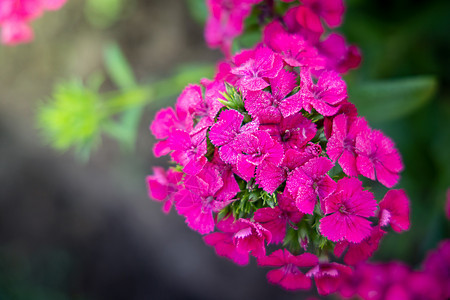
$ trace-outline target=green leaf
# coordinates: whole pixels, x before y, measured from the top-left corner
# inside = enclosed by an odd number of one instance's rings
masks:
[[[188,9],[194,20],[200,24],[204,24],[206,21],[208,15],[208,11],[204,0],[187,0]]]
[[[356,105],[360,115],[364,116],[370,121],[386,121],[400,118],[414,112],[422,107],[432,99],[437,89],[437,81],[435,77],[431,76],[420,76],[418,77],[405,78],[386,81],[381,81],[355,84],[348,87],[349,95],[349,100]]]
[[[131,68],[127,60],[118,45],[114,43],[107,46],[104,51],[104,56],[105,64],[108,74],[113,82],[120,88],[124,90],[132,88],[136,86],[136,82],[135,77]]]

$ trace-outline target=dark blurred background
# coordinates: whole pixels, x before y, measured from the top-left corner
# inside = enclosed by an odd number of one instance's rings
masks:
[[[145,184],[145,175],[150,174],[152,165],[166,165],[166,158],[154,159],[151,149],[154,141],[147,128],[157,110],[173,104],[176,96],[147,106],[140,123],[136,151],[122,152],[117,144],[106,137],[87,163],[81,163],[72,152],[61,154],[45,145],[36,127],[35,113],[39,103],[48,98],[55,83],[75,77],[84,79],[91,73],[104,69],[102,55],[105,44],[115,40],[123,50],[140,82],[173,76],[178,65],[193,62],[215,63],[221,56],[219,52],[207,49],[203,41],[202,25],[195,21],[189,12],[192,1],[168,0],[129,0],[123,8],[116,4],[116,15],[97,16],[92,1],[71,1],[60,11],[46,14],[34,23],[36,37],[33,43],[16,47],[0,46],[0,299],[306,299],[305,293],[290,293],[268,284],[265,278],[266,270],[253,265],[243,268],[216,256],[213,249],[204,245],[200,235],[186,227],[183,220],[173,211],[167,216],[162,213],[159,204],[148,199]],[[352,43],[359,45],[363,54],[363,63],[360,69],[348,75],[347,80],[352,84],[422,75],[434,75],[440,87],[432,99],[411,112],[387,119],[376,115],[370,116],[372,127],[382,129],[395,141],[403,156],[406,167],[399,187],[406,189],[412,201],[412,226],[409,232],[400,235],[390,232],[373,259],[383,261],[398,259],[418,268],[428,249],[434,248],[441,239],[449,237],[449,226],[444,216],[445,191],[450,185],[450,10],[449,1],[373,1],[347,0],[348,9],[342,31]]]

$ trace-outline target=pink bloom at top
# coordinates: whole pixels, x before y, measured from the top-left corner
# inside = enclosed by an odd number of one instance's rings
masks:
[[[205,26],[205,38],[208,45],[213,48],[220,47],[225,56],[229,57],[231,54],[231,45],[234,37],[240,35],[243,31],[244,19],[251,13],[252,5],[263,1],[261,0],[208,0],[207,5],[209,12],[209,16]]]
[[[325,61],[324,57],[320,56],[317,49],[309,44],[309,42],[300,34],[295,34],[289,33],[281,26],[277,22],[273,22],[264,27],[264,35],[263,39],[266,45],[276,52],[281,54],[284,61],[289,65],[293,67],[301,67],[306,66],[315,69],[322,69],[325,65]]]
[[[340,286],[352,273],[352,269],[349,267],[341,264],[335,263],[320,263],[309,271],[306,276],[314,278],[317,288],[319,295],[327,295],[334,292],[338,290]]]
[[[375,174],[379,182],[389,188],[393,187],[399,181],[399,172],[403,170],[403,164],[400,155],[395,147],[394,143],[380,131],[367,128],[367,129],[359,133],[356,138],[357,164],[357,168],[360,174],[373,180],[375,180]]]
[[[311,288],[311,280],[299,270],[299,268],[310,267],[315,267],[318,263],[318,259],[315,255],[308,253],[296,256],[292,255],[287,249],[280,249],[267,256],[258,258],[258,265],[262,266],[281,267],[277,269],[267,272],[267,278],[270,283],[279,285],[285,289],[290,290],[307,290]]]
[[[318,157],[310,160],[303,165],[292,172],[287,180],[286,187],[296,200],[296,204],[299,210],[300,211],[307,214],[313,214],[314,209],[317,202],[317,195],[321,202],[329,195],[333,192],[336,187],[336,182],[330,178],[327,172],[333,168],[333,163],[328,159],[324,157]]]
[[[313,107],[318,112],[324,116],[333,116],[339,111],[340,105],[347,97],[346,84],[335,71],[325,71],[321,73],[316,85],[312,80],[310,71],[302,69],[301,74],[301,89],[299,93],[299,96],[303,103],[303,107],[306,111],[311,112]]]
[[[214,168],[205,167],[197,176],[188,176],[184,181],[185,189],[181,190],[175,194],[175,206],[180,215],[186,216],[186,222],[189,227],[197,231],[201,234],[205,234],[214,230],[214,223],[213,212],[217,212],[221,210],[230,203],[232,202],[232,200],[224,201],[220,201],[217,196],[217,193],[223,185],[223,181],[220,177],[217,170]]]
[[[146,180],[147,184],[149,197],[164,203],[163,208],[164,213],[169,213],[174,199],[174,194],[179,190],[180,186],[180,181],[182,180],[183,174],[182,172],[179,172],[173,169],[170,169],[166,172],[163,168],[159,167],[153,167],[153,175],[147,176]]]
[[[207,245],[213,246],[217,254],[217,255],[228,258],[237,264],[242,266],[248,264],[249,260],[249,252],[239,252],[236,246],[233,241],[233,237],[236,232],[240,230],[240,226],[231,215],[221,220],[216,224],[218,229],[223,232],[215,232],[208,235],[204,236],[204,240]]]
[[[285,111],[300,111],[301,107],[301,103],[297,105],[291,101],[295,101],[294,96],[286,97],[297,85],[296,74],[283,69],[279,72],[278,76],[269,80],[271,88],[271,93],[266,91],[247,91],[245,99],[245,108],[253,118],[257,118],[261,121],[277,123],[280,122],[281,114],[285,115]]]
[[[266,250],[264,242],[270,243],[271,239],[271,233],[259,224],[242,218],[236,221],[240,229],[233,235],[233,242],[236,246],[237,251],[241,253],[251,253],[253,256],[258,257],[265,256]]]
[[[283,61],[279,55],[275,53],[267,47],[259,46],[254,53],[254,57],[250,58],[244,63],[232,69],[230,72],[241,77],[237,82],[237,85],[245,97],[246,91],[257,91],[266,88],[270,84],[265,80],[267,79],[276,77],[283,67]]]
[[[236,141],[236,145],[240,146],[239,150],[241,154],[238,155],[237,162],[237,171],[239,176],[248,181],[255,176],[256,167],[269,163],[278,166],[281,162],[284,156],[283,146],[273,140],[267,132],[263,131],[257,131],[252,133],[247,133],[239,135]]]
[[[332,28],[339,26],[342,22],[342,18],[345,8],[342,0],[302,0],[302,3],[316,15],[322,17],[328,25]],[[305,20],[301,17],[302,13],[297,13],[297,18],[301,24],[300,20]],[[316,20],[309,20],[307,16],[306,22],[314,21]],[[311,26],[318,26],[315,24]],[[309,18],[313,19],[310,15]]]
[[[283,194],[278,194],[278,206],[273,208],[267,207],[261,208],[256,211],[254,215],[254,220],[259,223],[265,228],[271,232],[272,236],[271,242],[275,244],[281,243],[285,237],[286,233],[286,227],[288,224],[295,228],[295,224],[301,221],[303,214],[298,211],[292,198],[286,189]]]
[[[348,46],[347,45],[344,37],[336,33],[332,33],[323,41],[318,44],[317,46],[319,50],[320,54],[326,57],[326,64],[328,69],[332,69],[340,73],[346,73],[350,69],[356,68],[360,65],[361,61],[361,54],[358,48],[354,45]]]
[[[299,34],[306,39],[309,43],[314,44],[319,42],[323,30],[318,31],[311,29],[311,26],[309,26],[311,23],[313,28],[316,28],[317,22],[316,23],[317,18],[314,13],[310,13],[310,9],[305,15],[304,13],[304,6],[294,6],[286,12],[283,17],[283,21],[285,26],[288,33]],[[302,17],[308,17],[312,15],[312,20],[306,20]],[[272,23],[281,25],[278,21]]]
[[[217,147],[219,147],[219,153],[220,157],[225,163],[236,164],[238,153],[238,146],[234,142],[238,135],[244,133],[250,133],[256,131],[258,126],[258,123],[254,121],[247,124],[241,127],[244,117],[242,114],[235,110],[229,110],[221,111],[217,123],[212,126],[209,132],[209,137],[212,143]]]
[[[373,254],[378,248],[379,242],[386,232],[382,230],[379,226],[373,228],[370,235],[361,242],[356,244],[345,241],[341,241],[337,243],[334,250],[334,254],[336,257],[340,257],[344,251],[348,248],[347,252],[344,257],[344,262],[349,265],[355,265],[361,262],[366,260],[373,255]]]
[[[271,123],[267,124],[261,121],[260,129],[268,132],[274,140],[278,141],[282,145],[285,150],[291,149],[300,150],[304,149],[308,142],[315,136],[317,131],[316,126],[313,122],[305,117],[300,113],[285,118],[281,118],[281,121],[277,124]]]
[[[333,132],[327,144],[327,153],[330,158],[334,162],[338,161],[345,174],[349,176],[358,176],[358,172],[356,164],[356,151],[355,149],[356,137],[358,133],[368,128],[367,123],[363,118],[358,118],[353,121],[343,114],[342,114],[335,117],[333,121]]]
[[[197,174],[201,170],[203,166],[207,161],[205,155],[207,151],[206,137],[204,136],[203,131],[199,133],[191,135],[185,131],[181,130],[175,130],[168,139],[171,150],[175,150],[171,154],[171,156],[174,160],[176,162],[183,166],[183,171],[188,174],[193,175]]]
[[[177,129],[189,131],[192,129],[192,124],[188,125],[184,116],[182,120],[171,107],[167,107],[169,108],[159,110],[150,126],[150,129],[155,138],[161,140],[156,143],[153,150],[156,157],[167,155],[171,151],[170,144],[168,139],[171,134]]]
[[[383,199],[379,204],[380,209],[379,212],[380,226],[386,226],[390,224],[393,230],[397,232],[405,231],[409,229],[410,225],[409,215],[410,213],[410,207],[409,200],[404,190],[389,190],[386,194]]]
[[[336,242],[344,240],[355,243],[359,243],[371,233],[371,223],[367,218],[375,215],[375,211],[377,207],[377,203],[372,193],[368,191],[363,190],[362,182],[355,178],[350,178],[346,177],[339,180],[335,191],[325,201],[325,210],[326,216],[320,220],[319,232],[330,240]]]

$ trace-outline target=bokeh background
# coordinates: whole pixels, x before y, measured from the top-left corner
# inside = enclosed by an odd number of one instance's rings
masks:
[[[191,71],[201,70],[203,64],[212,65],[222,56],[219,52],[208,49],[204,43],[201,22],[202,10],[197,1],[177,0],[70,0],[61,11],[50,13],[33,23],[37,35],[33,43],[14,47],[0,46],[0,299],[267,299],[306,299],[306,294],[286,292],[267,283],[265,277],[266,270],[252,265],[243,268],[216,256],[212,248],[205,246],[200,235],[186,227],[182,218],[173,211],[167,216],[162,213],[159,204],[148,199],[144,179],[154,165],[167,165],[166,158],[154,159],[151,149],[154,141],[147,128],[156,111],[175,102],[176,96],[162,97],[145,106],[139,124],[135,150],[122,149],[116,141],[106,136],[87,162],[81,162],[72,151],[61,153],[48,146],[36,124],[36,111],[51,95],[55,84],[74,78],[85,79],[95,73],[105,73],[104,50],[106,45],[116,42],[129,62],[138,82],[143,85],[178,75],[181,66],[188,64]],[[409,232],[399,235],[391,232],[383,241],[373,260],[384,261],[398,259],[418,268],[428,250],[436,247],[439,241],[450,236],[449,224],[443,212],[446,190],[450,186],[450,2],[444,0],[416,1],[376,1],[348,0],[344,26],[340,29],[352,43],[359,45],[363,54],[362,67],[346,76],[350,86],[356,87],[376,81],[383,83],[381,91],[398,78],[413,85],[415,76],[427,76],[438,83],[433,96],[408,107],[408,98],[396,106],[382,103],[394,103],[402,92],[380,99],[379,93],[372,102],[353,99],[361,111],[367,112],[373,128],[381,128],[395,141],[403,156],[406,167],[399,188],[405,188],[412,201],[412,226]],[[107,91],[116,88],[107,78],[100,89]]]

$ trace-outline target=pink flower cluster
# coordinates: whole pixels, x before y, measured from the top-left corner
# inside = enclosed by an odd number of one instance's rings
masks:
[[[166,171],[156,167],[153,175],[147,177],[150,197],[164,203],[164,211],[168,212],[173,204],[179,214],[185,217],[187,225],[204,236],[204,241],[215,249],[218,255],[225,257],[240,265],[247,265],[250,255],[256,257],[259,265],[275,268],[267,274],[268,281],[289,290],[310,289],[313,278],[319,293],[323,295],[335,292],[352,272],[351,266],[369,258],[376,249],[389,224],[394,231],[400,232],[409,229],[409,200],[403,190],[389,190],[379,203],[370,191],[364,189],[360,176],[375,180],[389,188],[397,184],[403,165],[399,154],[392,141],[381,132],[370,128],[364,118],[358,116],[355,106],[349,102],[346,86],[340,74],[358,65],[360,55],[339,36],[332,34],[321,41],[321,17],[329,26],[337,26],[341,21],[343,9],[339,1],[307,1],[288,10],[282,19],[278,18],[264,27],[263,41],[252,49],[242,51],[218,65],[218,70],[213,80],[202,79],[201,85],[188,85],[178,98],[174,108],[170,107],[159,111],[150,127],[151,131],[158,141],[154,148],[155,156],[169,155],[177,166]],[[227,1],[227,10],[245,6],[257,1],[235,1]],[[267,254],[267,245],[274,245],[278,250]],[[209,1],[222,7],[226,1]],[[342,258],[345,264],[333,262],[333,258]]]
[[[422,299],[433,300],[450,299],[450,240],[443,240],[437,250],[430,252],[423,265],[422,270],[418,271],[413,270],[409,267],[399,262],[381,263],[376,264],[372,263],[363,263],[357,266],[353,274],[345,278],[339,289],[339,294],[344,298],[348,298],[353,299],[357,296],[366,300],[411,300]]]
[[[33,32],[29,24],[33,20],[41,16],[45,10],[58,10],[65,4],[66,0],[0,0],[0,18],[1,38],[2,44],[14,45],[20,43],[25,43],[31,41],[33,38]]]

